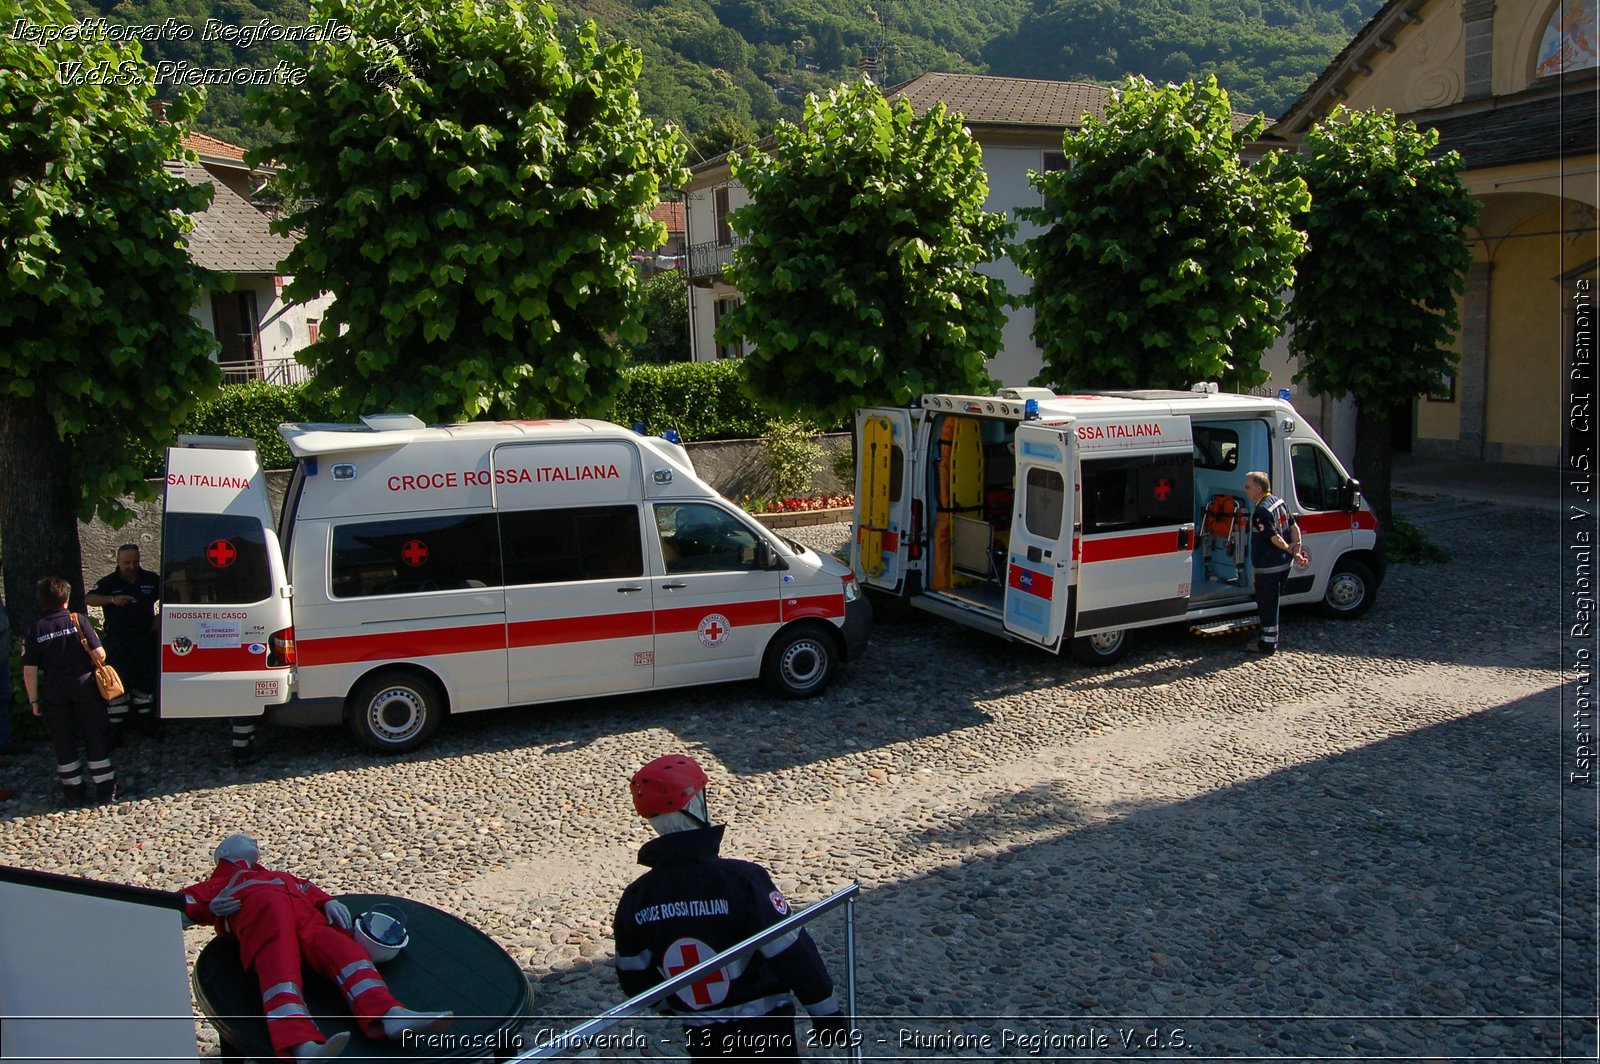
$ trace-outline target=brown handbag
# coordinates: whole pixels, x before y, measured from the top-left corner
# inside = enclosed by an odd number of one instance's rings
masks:
[[[110,664],[103,664],[94,667],[94,676],[101,697],[107,701],[121,697],[126,691],[119,674]],[[92,664],[94,659],[83,629],[82,623],[76,613],[70,614],[79,636],[80,641]]]

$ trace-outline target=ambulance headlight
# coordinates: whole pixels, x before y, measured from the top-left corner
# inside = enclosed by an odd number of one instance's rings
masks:
[[[844,601],[847,603],[855,602],[860,596],[860,592],[854,576],[845,577],[843,582],[844,590]]]

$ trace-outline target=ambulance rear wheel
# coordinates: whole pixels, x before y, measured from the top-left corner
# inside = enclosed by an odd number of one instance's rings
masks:
[[[1330,578],[1321,607],[1322,612],[1329,616],[1344,619],[1354,619],[1366,613],[1374,604],[1376,593],[1376,583],[1372,571],[1362,562],[1351,559],[1341,559],[1336,565]]]
[[[403,753],[423,745],[437,729],[444,713],[444,701],[436,683],[415,671],[385,673],[368,679],[357,687],[346,703],[349,725],[356,738],[367,748],[383,753]]]
[[[1085,637],[1076,638],[1071,641],[1069,651],[1075,660],[1086,665],[1109,665],[1122,658],[1129,648],[1130,639],[1127,630],[1115,630]]]
[[[820,626],[802,625],[779,633],[768,647],[763,661],[762,680],[773,693],[786,698],[802,698],[816,694],[826,687],[831,677],[837,658],[837,645],[833,634]]]

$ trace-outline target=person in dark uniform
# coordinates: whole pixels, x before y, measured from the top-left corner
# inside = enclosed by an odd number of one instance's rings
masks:
[[[1292,561],[1304,566],[1306,562],[1297,520],[1282,499],[1272,494],[1269,475],[1261,470],[1246,473],[1245,490],[1253,505],[1250,521],[1252,562],[1255,595],[1261,624],[1261,636],[1250,648],[1264,655],[1276,652],[1279,640],[1281,593]]]
[[[114,798],[115,776],[109,757],[107,710],[94,679],[93,668],[107,660],[93,627],[66,609],[71,586],[59,577],[45,577],[36,584],[37,602],[43,614],[25,633],[22,652],[24,686],[34,715],[44,717],[52,737],[63,798],[68,805],[80,804],[89,796],[84,774],[95,787],[95,799],[103,803]],[[81,741],[84,757],[78,755]],[[44,673],[41,687],[39,671]]]
[[[86,604],[104,608],[105,647],[111,664],[119,673],[127,689],[125,695],[113,700],[108,708],[113,744],[117,742],[131,709],[135,725],[146,735],[155,735],[158,727],[154,698],[158,686],[160,642],[159,602],[161,595],[160,575],[142,568],[139,546],[129,543],[118,548],[116,570],[101,579],[86,595]]]
[[[786,918],[791,910],[767,872],[756,864],[718,856],[725,826],[710,824],[705,795],[707,777],[695,760],[681,754],[656,758],[637,772],[630,783],[635,807],[661,836],[642,846],[637,860],[650,869],[625,889],[615,917],[616,966],[621,987],[631,997]],[[666,999],[664,1007],[682,1018],[687,1050],[693,1059],[746,1060],[797,1060],[794,999],[806,1007],[815,1030],[831,1047],[847,1036],[847,1021],[834,997],[831,979],[809,934],[802,928],[769,943]]]

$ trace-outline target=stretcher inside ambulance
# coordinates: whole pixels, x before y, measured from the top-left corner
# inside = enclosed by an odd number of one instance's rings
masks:
[[[838,664],[861,655],[869,635],[870,611],[848,567],[766,529],[699,480],[683,447],[598,421],[487,423],[431,427],[408,415],[387,415],[352,425],[283,425],[279,429],[297,461],[276,523],[253,440],[187,436],[169,451],[164,522],[162,632],[162,714],[171,717],[251,716],[292,724],[345,724],[370,748],[395,753],[423,744],[448,713],[759,677],[780,697],[803,697],[824,689]]]
[[[1376,517],[1330,449],[1286,400],[1218,393],[1212,384],[1192,391],[1151,390],[1063,396],[1038,388],[1005,389],[993,396],[927,395],[914,407],[858,410],[855,426],[858,466],[853,565],[865,584],[909,597],[915,605],[964,624],[1095,663],[1113,662],[1127,650],[1131,629],[1184,621],[1207,635],[1254,624],[1245,474],[1262,469],[1298,518],[1312,564],[1292,571],[1284,589],[1284,603],[1316,603],[1335,617],[1357,617],[1371,607],[1385,568]]]

